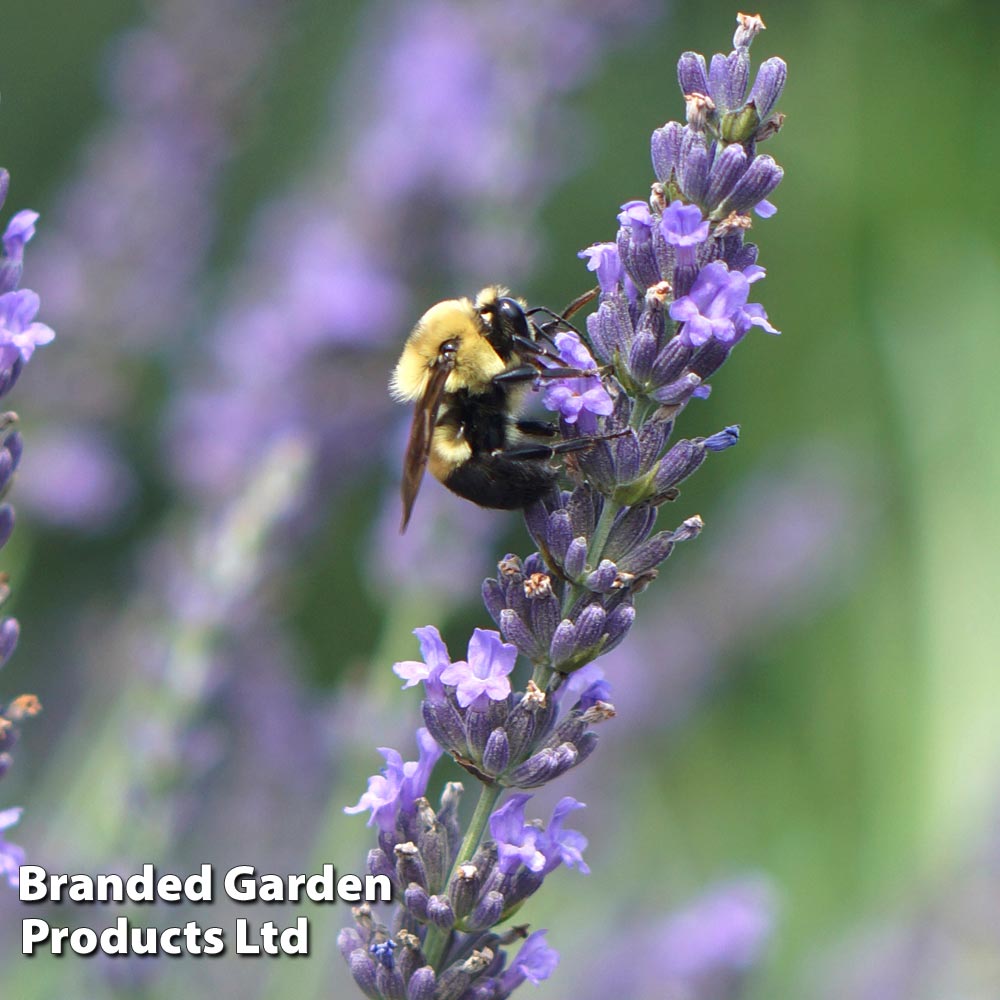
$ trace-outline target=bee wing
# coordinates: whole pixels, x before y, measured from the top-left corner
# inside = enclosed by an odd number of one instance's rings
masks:
[[[403,510],[400,533],[406,530],[428,461],[432,444],[433,435],[447,379],[454,366],[454,362],[440,361],[432,370],[426,390],[416,405],[404,459],[401,491]]]

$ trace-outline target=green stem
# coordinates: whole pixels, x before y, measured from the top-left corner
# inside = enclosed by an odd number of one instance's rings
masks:
[[[587,564],[592,571],[599,563],[609,534],[615,518],[623,505],[610,497],[605,497],[605,503],[593,536],[588,547]],[[641,397],[635,401],[630,422],[631,427],[638,429],[658,404],[646,397]],[[581,593],[579,585],[573,584],[565,588],[562,609],[563,618],[568,617],[569,612]],[[537,684],[544,689],[552,673],[551,668],[540,664],[536,669],[534,679]]]
[[[497,784],[483,785],[477,805],[468,829],[457,854],[454,864],[444,888],[446,892],[460,865],[470,860],[477,850],[495,806],[503,791],[503,787]],[[451,933],[433,926],[428,929],[423,949],[427,963],[437,971],[437,967],[443,957]]]

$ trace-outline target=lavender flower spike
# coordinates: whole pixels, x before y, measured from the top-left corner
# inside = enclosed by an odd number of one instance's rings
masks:
[[[736,423],[708,437],[670,439],[687,403],[708,397],[711,379],[754,325],[777,334],[761,304],[748,302],[750,286],[765,277],[754,245],[746,242],[750,208],[772,215],[766,199],[781,178],[781,167],[755,147],[781,124],[773,107],[784,80],[783,62],[771,60],[751,89],[749,48],[764,24],[756,17],[740,15],[732,52],[707,61],[693,52],[682,55],[678,75],[686,100],[687,123],[667,122],[650,141],[656,177],[649,200],[627,200],[617,215],[617,233],[579,253],[599,283],[598,309],[586,318],[587,340],[557,324],[548,331],[563,363],[594,376],[545,379],[544,404],[558,416],[558,436],[567,443],[592,438],[571,452],[572,489],[554,488],[523,512],[536,552],[504,556],[482,588],[483,604],[500,631],[474,630],[465,661],[452,661],[436,627],[416,629],[423,659],[394,664],[407,689],[424,683],[421,761],[404,765],[396,751],[383,750],[387,765],[351,812],[369,809],[380,834],[368,870],[389,873],[401,903],[390,924],[380,924],[371,912],[358,912],[355,928],[342,933],[340,942],[358,986],[370,997],[415,1000],[503,1000],[525,981],[536,983],[552,974],[558,958],[536,930],[508,966],[505,949],[511,938],[499,930],[562,864],[587,874],[585,835],[563,825],[583,805],[567,794],[558,801],[547,826],[524,819],[529,793],[585,762],[598,746],[597,726],[615,717],[609,685],[594,662],[627,639],[642,599],[679,543],[697,539],[705,523],[691,511],[676,527],[657,530],[658,512],[711,454],[724,452],[740,440]],[[423,796],[431,767],[443,749],[480,787],[476,809],[464,830],[457,819],[458,785],[448,786],[436,812]],[[734,924],[739,938],[743,910],[708,907],[712,920]],[[519,655],[532,676],[518,689],[512,681]],[[764,934],[748,919],[748,955]],[[666,962],[647,951],[657,975]]]
[[[35,320],[41,306],[39,296],[33,291],[18,288],[23,271],[24,249],[35,233],[35,224],[39,217],[37,212],[24,210],[14,215],[2,236],[3,255],[0,259],[0,397],[5,396],[13,387],[37,347],[50,343],[56,334],[46,325]],[[18,738],[18,723],[38,712],[41,706],[33,695],[22,695],[7,703],[0,702],[0,778],[10,766],[10,752]],[[7,493],[21,457],[23,441],[16,429],[17,415],[9,412],[0,414],[0,498]],[[18,867],[24,857],[23,849],[4,840],[3,831],[16,823],[22,814],[20,808],[8,808],[0,812],[0,872],[12,887],[17,885]],[[2,618],[0,622],[0,668],[7,662],[15,650],[20,633],[20,626],[14,618]],[[13,508],[5,503],[0,506],[0,549],[7,543],[14,526]],[[5,199],[9,184],[7,171],[0,170],[0,207]],[[10,591],[5,584],[0,589],[0,606],[6,601]]]

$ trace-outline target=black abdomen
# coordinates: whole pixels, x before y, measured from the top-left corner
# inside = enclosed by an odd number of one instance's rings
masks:
[[[481,506],[496,509],[521,509],[543,497],[557,481],[558,473],[541,462],[509,459],[501,455],[479,454],[457,467],[444,481],[444,485],[456,494]]]

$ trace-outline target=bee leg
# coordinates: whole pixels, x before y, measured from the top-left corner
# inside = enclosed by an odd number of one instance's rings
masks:
[[[570,453],[587,449],[603,438],[595,437],[582,437],[569,440],[564,440],[552,445],[538,444],[521,445],[511,448],[499,450],[492,454],[496,457],[511,460],[526,461],[546,459],[562,454]]]
[[[496,383],[513,383],[549,379],[599,377],[601,373],[600,369],[554,368],[538,368],[530,365],[526,365],[503,372],[495,376],[492,381]]]
[[[514,336],[515,345],[524,353],[540,357],[544,357],[549,360],[562,365],[562,359],[559,355],[549,348],[539,344],[531,339]]]
[[[551,317],[555,321],[564,323],[581,308],[596,298],[600,291],[599,285],[591,289],[576,298],[566,306],[562,312],[558,314],[545,306],[536,306],[526,312],[526,316],[530,317],[537,313],[543,313]],[[566,323],[571,327],[573,325]]]
[[[553,437],[559,434],[558,426],[550,422],[526,419],[520,419],[515,421],[515,427],[522,434],[539,437]]]

